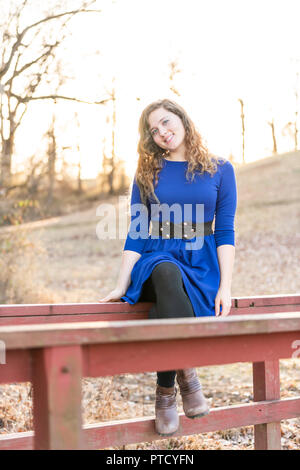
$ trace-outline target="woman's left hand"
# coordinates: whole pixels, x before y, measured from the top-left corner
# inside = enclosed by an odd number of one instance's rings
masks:
[[[230,288],[222,287],[220,287],[217,293],[215,300],[215,315],[218,316],[226,316],[230,313],[231,305],[231,293]],[[222,310],[221,312],[220,306],[222,306]]]

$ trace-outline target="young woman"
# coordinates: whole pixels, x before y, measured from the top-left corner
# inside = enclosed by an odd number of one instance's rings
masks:
[[[233,166],[229,161],[212,156],[203,144],[201,137],[185,111],[178,104],[165,99],[150,104],[142,113],[139,125],[140,140],[138,146],[139,159],[131,193],[131,224],[124,247],[120,272],[116,288],[99,302],[105,302],[122,300],[133,304],[139,301],[155,302],[148,315],[151,319],[229,315],[231,305],[231,283],[235,252],[235,242],[234,223],[237,201],[236,181]],[[210,412],[194,368],[184,370],[157,372],[156,403],[156,431],[163,436],[169,436],[175,433],[180,425],[176,407],[176,375],[183,402],[184,413],[190,418],[200,417]],[[136,206],[145,209],[146,219],[141,217],[143,210],[136,210]],[[214,233],[211,226],[215,215]]]

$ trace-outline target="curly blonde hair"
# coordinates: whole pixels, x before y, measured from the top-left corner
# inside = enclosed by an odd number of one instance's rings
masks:
[[[142,203],[146,204],[148,199],[160,203],[155,193],[154,187],[158,182],[158,176],[160,171],[163,166],[163,160],[168,154],[168,152],[159,147],[155,142],[151,134],[148,120],[151,113],[157,109],[162,108],[177,115],[181,120],[185,130],[186,158],[188,162],[188,166],[186,174],[187,181],[191,175],[191,183],[194,179],[196,171],[202,175],[205,171],[213,175],[217,170],[217,165],[219,158],[211,154],[203,143],[202,138],[196,129],[192,121],[183,108],[171,100],[167,99],[163,99],[154,102],[147,106],[142,113],[139,122],[139,134],[140,136],[137,149],[139,156],[136,174],[136,181],[140,191]],[[154,186],[153,179],[155,177]]]

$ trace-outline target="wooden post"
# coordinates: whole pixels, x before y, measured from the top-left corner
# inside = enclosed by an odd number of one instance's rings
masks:
[[[70,346],[48,347],[41,349],[32,350],[33,368],[32,372],[33,382],[33,409],[34,429],[35,433],[34,444],[35,450],[58,450],[83,449],[82,436],[81,395],[82,361],[81,347],[78,345]]]
[[[259,362],[253,363],[253,393],[255,402],[269,400],[280,400],[280,383],[279,360]],[[275,422],[273,423],[254,425],[254,436],[255,450],[281,450],[281,431],[280,422]]]

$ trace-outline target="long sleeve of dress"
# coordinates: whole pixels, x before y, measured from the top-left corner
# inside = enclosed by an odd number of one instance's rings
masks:
[[[233,166],[228,160],[221,168],[221,173],[220,182],[216,204],[215,219],[215,233],[214,233],[216,245],[217,247],[225,244],[229,244],[235,246],[235,235],[234,222],[237,203],[237,188],[235,175]]]
[[[131,220],[126,240],[124,246],[124,250],[134,251],[141,254],[143,251],[146,242],[149,237],[150,211],[149,205],[142,204],[139,187],[136,182],[136,177],[134,177],[131,196],[131,201],[130,205],[131,209]]]

